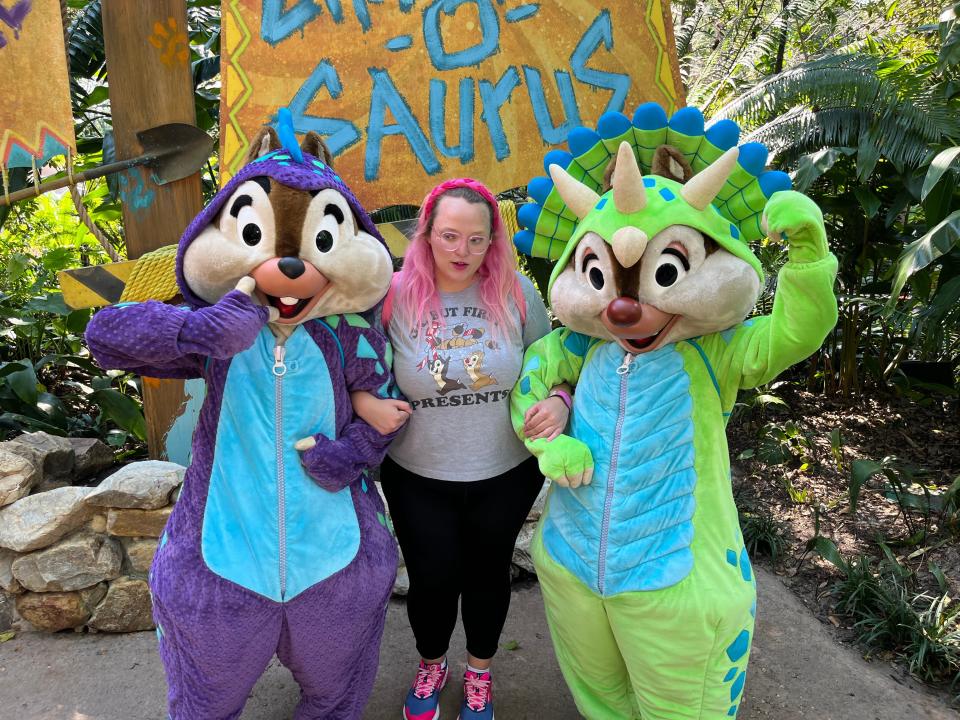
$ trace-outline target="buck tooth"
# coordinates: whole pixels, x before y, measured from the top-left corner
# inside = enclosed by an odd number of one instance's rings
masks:
[[[294,297],[280,297],[279,299],[282,304],[287,305],[291,305],[289,306],[296,305],[299,301],[299,299]]]

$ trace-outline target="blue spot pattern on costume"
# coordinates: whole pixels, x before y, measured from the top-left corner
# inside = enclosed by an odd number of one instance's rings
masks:
[[[363,359],[371,359],[378,360],[379,356],[364,335],[360,335],[357,342],[356,357]],[[382,369],[377,371],[382,373]]]
[[[520,388],[522,393],[526,394],[530,393],[531,387],[531,383],[529,377],[523,377],[520,382]]]
[[[752,578],[752,572],[748,556],[745,548],[742,548],[740,554],[739,561],[739,565],[742,577],[745,582],[750,582]]]
[[[667,202],[674,200],[676,197],[672,191],[665,187],[660,190],[660,194]]]
[[[742,658],[748,651],[750,643],[750,633],[746,630],[742,630],[734,641],[726,650],[726,653],[731,662],[736,662]]]
[[[570,332],[564,340],[563,344],[566,349],[572,353],[580,357],[584,357],[589,349],[591,339],[589,336],[574,332]]]

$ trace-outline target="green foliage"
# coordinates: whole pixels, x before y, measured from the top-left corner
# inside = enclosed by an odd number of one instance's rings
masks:
[[[927,569],[937,582],[939,591],[932,595],[918,590],[919,580],[915,571],[898,561],[888,546],[881,543],[883,556],[878,562],[864,555],[849,561],[842,557],[834,544],[826,538],[819,536],[811,547],[841,571],[842,579],[833,587],[838,609],[853,621],[853,627],[861,641],[874,648],[892,651],[904,660],[912,674],[927,682],[949,682],[953,687],[960,678],[960,607],[949,594],[945,577],[940,569],[931,563]]]
[[[908,465],[900,461],[894,456],[888,456],[879,461],[864,459],[855,460],[852,464],[849,491],[851,513],[855,512],[862,487],[872,478],[878,476],[884,478],[877,490],[888,500],[895,502],[899,509],[910,535],[903,542],[907,544],[914,545],[925,539],[929,531],[931,523],[940,512],[947,510],[945,493],[936,486],[918,480],[916,471]],[[918,516],[922,521],[922,526],[916,521]]]
[[[82,337],[91,313],[87,310],[70,311],[57,288],[57,271],[106,259],[85,228],[73,219],[70,197],[49,195],[15,207],[0,234],[0,266],[5,267],[7,281],[0,293],[0,404],[0,436],[6,438],[24,431],[42,430],[55,435],[100,436],[118,448],[132,441],[131,449],[141,448],[146,433],[137,385],[131,377],[122,373],[103,373],[90,358]]]
[[[810,440],[792,420],[783,424],[775,423],[767,423],[760,429],[757,439],[756,457],[768,465],[779,465],[790,463],[802,464],[811,462],[810,456],[811,446]]]
[[[741,529],[746,549],[751,557],[761,554],[770,557],[772,562],[776,563],[786,550],[786,542],[781,524],[771,515],[765,512],[753,512],[743,511],[740,515]]]
[[[820,354],[821,371],[808,377],[808,389],[850,395],[889,384],[902,360],[953,360],[960,352],[960,317],[955,280],[960,276],[960,192],[957,144],[960,139],[960,76],[956,4],[941,12],[925,2],[866,3],[785,1],[778,3],[673,3],[682,67],[688,79],[688,102],[706,107],[707,116],[736,119],[746,133],[740,141],[762,141],[770,147],[772,164],[793,174],[795,187],[810,194],[823,209],[832,249],[839,259],[840,322]],[[769,273],[778,269],[780,260],[760,246],[761,260]],[[763,297],[760,309],[768,310],[769,298]]]

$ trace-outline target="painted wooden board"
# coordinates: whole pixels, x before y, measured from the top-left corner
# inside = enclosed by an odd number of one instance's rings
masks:
[[[336,158],[335,166],[369,211],[399,202],[419,205],[429,188],[445,177],[474,176],[499,191],[523,185],[537,170],[546,149],[564,142],[568,131],[581,124],[594,125],[604,111],[631,111],[645,101],[657,101],[671,111],[684,103],[667,0],[611,0],[600,5],[584,0],[542,3],[500,0],[222,0],[221,172],[227,177],[243,164],[251,139],[263,125],[273,122],[278,107],[290,107],[297,132],[314,130],[325,137]]]

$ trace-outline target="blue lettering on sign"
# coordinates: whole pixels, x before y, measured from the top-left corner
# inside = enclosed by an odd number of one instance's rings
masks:
[[[610,10],[601,10],[570,54],[569,68],[539,68],[523,64],[523,80],[516,66],[507,67],[497,81],[465,77],[458,82],[459,101],[452,107],[457,119],[448,138],[447,80],[429,77],[429,137],[385,68],[367,67],[372,80],[365,149],[364,176],[367,181],[379,179],[383,138],[392,135],[403,135],[426,173],[432,175],[441,171],[439,157],[458,158],[463,165],[475,158],[476,133],[474,121],[478,91],[481,105],[480,119],[486,126],[497,163],[511,155],[501,111],[521,84],[525,82],[535,122],[545,144],[561,144],[571,130],[581,124],[573,78],[591,88],[612,91],[605,112],[622,111],[631,85],[628,74],[603,71],[587,65],[602,46],[609,52],[614,46],[613,25]],[[422,40],[433,67],[438,73],[478,65],[500,52],[501,12],[507,25],[538,17],[541,3],[531,2],[506,9],[504,0],[429,0],[422,12]],[[351,120],[306,114],[324,86],[334,101],[343,94],[343,85],[330,59],[322,59],[288,104],[297,132],[315,131],[324,137],[333,155],[338,155],[362,140],[361,130]],[[274,46],[322,15],[322,3],[335,23],[344,22],[342,0],[262,0],[261,38]],[[479,35],[468,48],[447,52],[440,21],[455,16],[462,6],[475,5],[479,19]],[[543,73],[553,73],[564,116],[556,123],[548,105]],[[350,0],[363,33],[372,29],[370,5],[383,5],[383,0]],[[383,46],[387,51],[398,52],[412,48],[417,38],[405,34],[392,37]],[[412,12],[416,0],[397,0],[402,13]],[[456,36],[461,38],[467,22],[457,23]]]
[[[445,129],[446,123],[446,100],[447,82],[436,79],[430,79],[430,128],[433,141],[440,153],[447,157],[459,157],[463,165],[474,158],[474,130],[473,121],[475,101],[474,94],[474,80],[470,78],[462,78],[459,84],[459,144],[454,147],[447,146]]]
[[[526,4],[507,11],[505,15],[506,20],[511,23],[518,22],[533,16],[539,12],[539,3],[533,3],[531,4]]]
[[[365,33],[371,28],[371,21],[369,11],[367,5],[367,0],[353,0],[354,9],[363,31]],[[375,4],[382,4],[382,0],[369,0],[370,3]]]
[[[321,89],[326,86],[332,99],[337,99],[342,93],[343,88],[336,70],[328,60],[322,60],[297,92],[288,105],[292,116],[294,127],[298,132],[304,133],[312,130],[327,138],[326,143],[332,154],[336,155],[355,144],[360,138],[360,132],[352,122],[342,119],[307,115],[306,110]]]
[[[441,165],[406,101],[399,92],[385,69],[368,68],[373,81],[367,138],[364,171],[365,179],[369,181],[378,178],[379,172],[382,140],[385,136],[401,134],[405,136],[421,165],[428,174],[433,175],[440,171]],[[397,122],[391,125],[385,125],[387,108],[389,109]]]
[[[610,89],[613,93],[604,112],[621,112],[624,106],[630,86],[630,77],[625,74],[606,72],[586,67],[586,63],[602,43],[608,51],[613,48],[613,30],[609,10],[603,10],[588,29],[572,54],[570,60],[574,76],[578,80],[591,86]]]
[[[340,0],[325,0],[325,4],[335,23],[340,24],[343,20],[343,14]]]
[[[497,161],[501,161],[510,155],[510,151],[499,110],[504,104],[510,100],[510,96],[520,82],[518,73],[515,67],[511,66],[503,74],[495,85],[485,80],[480,80],[479,89],[483,107],[481,119],[486,123]]]
[[[528,66],[523,66],[524,74],[533,111],[542,138],[549,144],[558,144],[565,140],[569,131],[581,124],[580,118],[572,83],[569,73],[558,70],[554,71],[566,118],[565,122],[555,126],[552,121],[546,99],[539,70]]]
[[[442,71],[478,65],[498,51],[500,27],[497,13],[490,0],[435,0],[423,13],[423,31],[425,44],[432,63],[437,70]],[[467,3],[477,4],[480,22],[481,42],[475,46],[452,53],[447,53],[444,48],[440,28],[440,12],[449,15],[454,15],[459,7]]]
[[[400,35],[393,38],[386,43],[385,46],[390,51],[395,52],[412,47],[412,38],[408,35]]]
[[[284,9],[287,0],[263,0],[261,26],[260,33],[263,40],[274,46],[298,30],[302,31],[303,27],[320,15],[322,11],[321,7],[313,0],[299,0],[295,6],[289,9]]]

